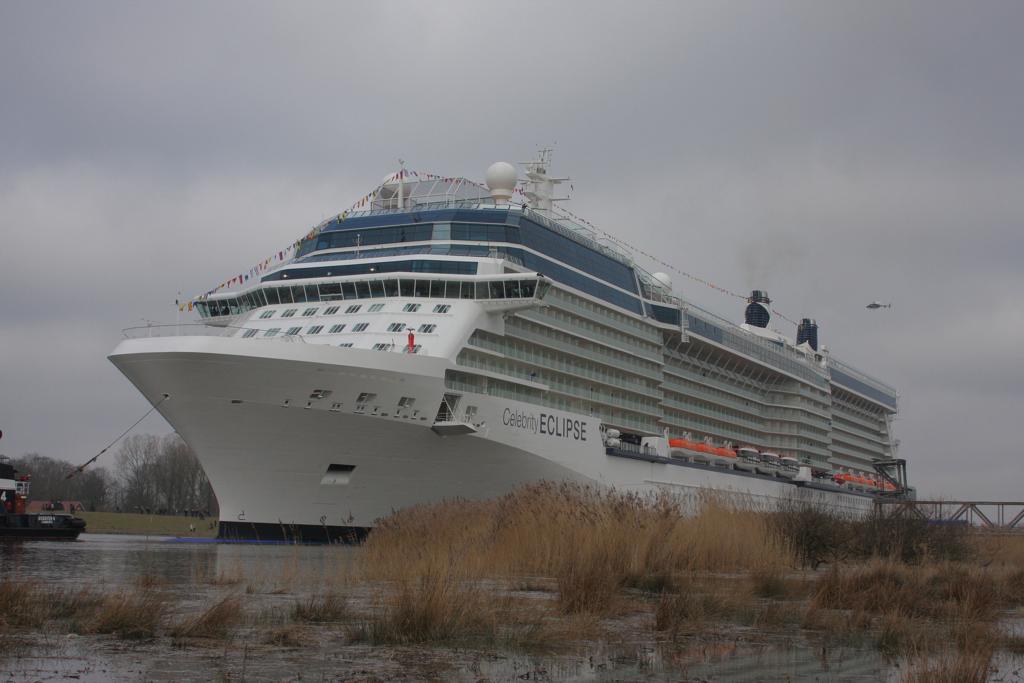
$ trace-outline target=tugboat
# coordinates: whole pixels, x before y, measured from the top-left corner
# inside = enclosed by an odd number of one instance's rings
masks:
[[[87,525],[83,519],[63,512],[53,512],[31,513],[26,512],[26,503],[30,486],[30,475],[19,475],[7,456],[0,455],[0,540],[75,540]]]

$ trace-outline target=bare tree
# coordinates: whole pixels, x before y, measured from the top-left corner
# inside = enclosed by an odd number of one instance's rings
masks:
[[[136,435],[125,440],[117,455],[118,473],[121,483],[121,505],[128,510],[138,509],[171,513],[200,510],[210,511],[216,506],[211,487],[196,456],[177,435],[169,435],[162,438],[150,435]]]
[[[55,501],[79,501],[89,510],[104,509],[111,501],[114,485],[110,475],[104,468],[99,467],[87,470],[69,479],[66,475],[73,470],[73,465],[66,461],[43,456],[37,453],[30,453],[14,460],[13,464],[20,473],[31,475],[30,497],[34,500]]]

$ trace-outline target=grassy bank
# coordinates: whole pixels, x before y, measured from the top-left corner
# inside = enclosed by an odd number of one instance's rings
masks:
[[[262,562],[216,564],[197,570],[187,591],[156,575],[142,575],[121,586],[56,590],[41,583],[0,581],[0,615],[25,615],[0,621],[0,658],[28,630],[120,639],[146,639],[171,648],[241,650],[243,665],[250,651],[297,650],[305,662],[339,652],[342,659],[383,651],[456,658],[462,652],[588,657],[605,651],[625,658],[658,648],[660,665],[683,672],[713,651],[735,652],[737,648],[790,648],[843,659],[851,649],[872,654],[903,681],[985,681],[1006,661],[1020,662],[1024,639],[1004,627],[1024,618],[1024,537],[993,535],[961,528],[931,526],[921,520],[853,519],[803,508],[768,511],[737,510],[711,495],[683,502],[670,497],[620,494],[568,485],[536,485],[490,501],[453,501],[403,510],[382,521],[359,551],[329,548],[310,566],[300,562],[300,550],[271,570]],[[188,519],[115,514],[117,530],[153,534],[153,522],[190,523]],[[309,581],[306,571],[318,563],[323,574]]]
[[[100,512],[75,513],[87,522],[86,533],[93,533],[156,535],[207,538],[214,538],[217,532],[215,519],[209,518],[202,520],[194,517],[138,514],[134,513]],[[195,525],[196,531],[190,531],[190,525]],[[210,528],[212,522],[214,528]]]

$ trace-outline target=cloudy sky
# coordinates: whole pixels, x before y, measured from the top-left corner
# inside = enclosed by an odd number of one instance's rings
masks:
[[[897,429],[914,483],[931,496],[1022,499],[1020,420],[1024,417],[1024,42],[1024,4],[1016,2],[491,3],[472,2],[301,3],[1,3],[0,11],[0,322],[0,451],[14,456],[33,451],[78,462],[88,459],[149,406],[106,359],[127,326],[175,319],[174,298],[203,292],[288,244],[324,217],[345,209],[406,158],[410,168],[479,179],[493,160],[525,161],[539,145],[557,143],[554,170],[574,178],[573,211],[678,267],[735,290],[764,288],[788,317],[815,316],[833,354],[897,386],[902,396]],[[676,277],[684,296],[738,321],[741,303]],[[159,417],[150,417],[142,431],[168,431]],[[873,299],[894,302],[893,310],[867,311]]]

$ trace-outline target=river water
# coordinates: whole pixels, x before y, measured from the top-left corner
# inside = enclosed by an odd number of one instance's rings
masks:
[[[195,613],[232,591],[243,598],[248,621],[230,640],[203,645],[176,645],[167,637],[135,642],[106,637],[33,632],[26,643],[0,656],[3,681],[137,681],[221,680],[272,681],[551,681],[555,682],[656,681],[899,681],[899,670],[870,647],[843,647],[797,637],[774,637],[751,629],[732,636],[690,639],[684,645],[659,642],[644,627],[576,647],[540,654],[426,646],[379,646],[350,642],[343,629],[325,627],[309,630],[299,647],[268,646],[259,629],[284,620],[296,601],[329,589],[344,592],[358,609],[372,609],[372,599],[346,584],[346,571],[360,549],[346,546],[298,546],[175,542],[164,538],[84,534],[77,543],[33,542],[0,545],[0,575],[8,579],[32,581],[55,587],[90,587],[103,592],[134,588],[142,577],[173,598],[170,620]],[[1005,670],[1000,680],[1021,680]]]

